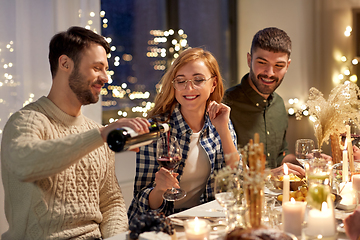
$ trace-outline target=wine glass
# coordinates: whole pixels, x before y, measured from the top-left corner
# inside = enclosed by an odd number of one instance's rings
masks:
[[[226,223],[230,222],[229,221],[229,214],[228,214],[230,207],[234,206],[240,199],[241,202],[242,196],[241,198],[242,194],[241,184],[240,180],[236,173],[230,173],[226,174],[219,174],[215,176],[215,183],[214,187],[215,193],[215,198],[218,202],[223,208],[225,212],[226,219]]]
[[[314,141],[311,139],[298,139],[296,142],[295,147],[295,151],[296,159],[301,163],[303,167],[305,167],[305,163],[312,157],[312,151],[314,148]]]
[[[157,161],[159,165],[169,170],[172,175],[174,169],[178,166],[181,161],[181,154],[180,147],[178,143],[176,138],[165,135],[166,136],[160,137],[157,141]],[[167,190],[163,195],[164,200],[173,201],[180,200],[186,196],[186,192],[180,188],[176,188],[172,187],[172,188]]]

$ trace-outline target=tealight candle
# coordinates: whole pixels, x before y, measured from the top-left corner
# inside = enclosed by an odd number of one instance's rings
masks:
[[[291,198],[291,201],[282,204],[282,208],[283,212],[282,211],[283,221],[283,230],[286,232],[299,236],[301,235],[302,227],[302,223],[303,223],[306,204],[305,202],[298,202],[293,199],[295,198]]]
[[[282,202],[284,203],[289,201],[290,182],[290,179],[288,173],[288,168],[286,164],[287,163],[282,164],[284,165],[284,171],[285,175],[283,177],[283,198]]]
[[[320,236],[325,237],[332,237],[336,234],[335,229],[335,217],[334,217],[332,209],[328,209],[327,204],[326,202],[323,202],[321,211],[317,209],[311,209],[308,214],[307,223],[307,228],[304,230],[306,235],[316,237]]]
[[[200,219],[198,219],[197,217],[193,220],[189,220],[185,221],[184,225],[185,231],[186,236],[187,240],[200,240],[209,239],[210,229],[210,227],[208,221]]]

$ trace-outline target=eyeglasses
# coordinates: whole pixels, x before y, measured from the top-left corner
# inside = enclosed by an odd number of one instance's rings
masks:
[[[172,82],[174,87],[177,91],[181,91],[187,88],[187,82],[191,81],[193,89],[194,88],[197,89],[203,88],[206,82],[216,76],[211,76],[210,78],[206,79],[202,76],[195,76],[192,80],[188,79],[186,79],[183,77],[176,77]]]

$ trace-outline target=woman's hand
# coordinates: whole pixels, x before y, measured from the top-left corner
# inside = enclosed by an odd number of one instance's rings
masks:
[[[172,173],[171,175],[170,171],[162,167],[161,167],[159,171],[155,174],[155,186],[151,192],[150,191],[149,200],[149,205],[151,209],[158,209],[161,205],[163,202],[163,198],[162,196],[165,191],[172,188],[172,187],[179,188],[180,188],[179,183],[177,179],[178,173]]]
[[[230,112],[231,108],[226,105],[221,103],[220,104],[214,101],[211,101],[208,106],[207,111],[209,115],[210,119],[212,123],[218,131],[222,129],[228,129],[229,118],[230,116]]]
[[[159,171],[155,174],[155,181],[156,185],[153,190],[163,193],[167,190],[173,188],[171,187],[180,188],[179,183],[176,177],[180,174],[176,173],[172,173],[171,175],[170,171],[162,167],[161,167]]]

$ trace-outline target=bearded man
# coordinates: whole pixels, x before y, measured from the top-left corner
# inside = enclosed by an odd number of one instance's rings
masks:
[[[250,53],[247,53],[247,61],[250,71],[242,78],[241,83],[226,90],[224,97],[224,103],[231,107],[230,117],[237,134],[238,145],[241,147],[245,146],[253,137],[255,133],[259,133],[260,137],[260,142],[264,143],[264,152],[266,156],[267,166],[275,173],[283,172],[283,163],[288,162],[289,172],[300,176],[304,176],[304,171],[299,165],[294,155],[289,153],[288,146],[286,140],[286,133],[288,125],[288,117],[283,100],[275,91],[283,80],[291,61],[290,57],[291,51],[291,39],[283,30],[273,27],[260,30],[253,37]]]
[[[81,106],[98,102],[101,89],[108,81],[107,72],[108,66],[107,55],[110,51],[109,45],[102,36],[82,27],[71,27],[67,31],[56,34],[51,40],[49,48],[49,59],[52,77],[52,86],[47,97],[43,97],[19,110],[10,117],[4,129],[1,147],[1,167],[5,196],[5,213],[10,228],[2,235],[2,239],[100,239],[109,237],[128,230],[128,219],[123,197],[115,175],[114,164],[114,154],[105,143],[108,133],[114,129],[126,126],[140,133],[148,132],[149,123],[145,118],[121,119],[105,127],[85,117],[81,112]]]

